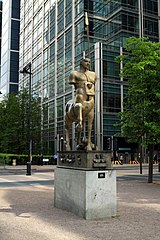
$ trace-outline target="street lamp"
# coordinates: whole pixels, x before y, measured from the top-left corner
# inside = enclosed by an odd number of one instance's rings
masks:
[[[32,76],[31,67],[31,63],[28,63],[21,71],[20,69],[20,74],[21,72],[24,76],[29,75],[29,91],[28,108],[28,155],[27,170],[27,174],[25,175],[31,175],[31,169],[32,153],[32,146],[31,133],[30,124],[31,116],[30,112],[31,108],[30,110],[31,102],[31,74]]]

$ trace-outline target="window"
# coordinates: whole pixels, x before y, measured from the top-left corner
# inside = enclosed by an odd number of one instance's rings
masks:
[[[107,112],[120,112],[121,110],[121,105],[120,96],[108,94],[104,94],[104,111]]]
[[[19,50],[19,27],[20,29],[19,21],[13,20],[11,22],[11,49],[14,50]]]
[[[144,23],[144,32],[146,35],[157,36],[158,38],[158,20],[149,19],[145,18]]]
[[[9,86],[9,90],[10,94],[12,92],[17,92],[18,90],[18,85],[16,84],[17,85],[13,84],[10,84]]]
[[[19,70],[19,53],[15,52],[11,52],[10,55],[10,82],[18,83],[19,77],[18,68]]]
[[[57,101],[57,121],[63,120],[63,98],[59,98]]]
[[[20,0],[12,0],[12,18],[15,18],[20,19]]]
[[[157,14],[156,15],[158,14],[158,1],[156,0],[144,0],[144,11],[147,13]]]

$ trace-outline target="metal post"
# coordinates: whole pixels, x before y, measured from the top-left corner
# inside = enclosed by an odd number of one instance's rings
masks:
[[[85,13],[85,23],[87,31],[87,35],[88,45],[88,57],[90,60],[90,46],[89,33],[89,24],[88,15],[86,11]]]
[[[31,114],[31,108],[30,110],[31,106],[31,64],[29,64],[29,73],[28,71],[29,75],[29,95],[28,110],[28,136],[29,152],[29,162],[33,161],[32,160],[32,147],[31,134],[30,127],[31,129],[30,124],[31,116],[30,112]]]
[[[27,162],[27,171],[26,175],[31,175],[31,162]]]
[[[31,111],[31,74],[32,76],[31,67],[31,63],[29,63],[22,69],[24,70],[20,70],[20,74],[21,73],[25,76],[27,74],[29,74],[29,88],[28,105],[28,158],[27,167],[27,171],[26,175],[31,175],[31,169],[32,153],[32,148],[31,131],[30,121],[31,119],[31,113],[30,115]]]

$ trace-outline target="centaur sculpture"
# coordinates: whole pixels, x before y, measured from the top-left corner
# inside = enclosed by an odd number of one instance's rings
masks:
[[[73,84],[75,88],[75,97],[74,99],[69,101],[66,105],[65,123],[66,133],[66,150],[69,151],[71,150],[70,144],[69,131],[70,130],[72,126],[72,122],[76,122],[76,128],[78,133],[77,144],[77,149],[83,148],[82,147],[82,146],[87,150],[92,150],[93,145],[91,142],[91,133],[94,116],[94,106],[95,88],[96,76],[95,72],[91,71],[89,71],[90,63],[90,58],[85,58],[87,59],[83,59],[80,63],[80,71],[72,71],[69,77],[69,84]],[[86,118],[88,121],[88,138],[85,148],[81,142],[81,133],[84,126]]]

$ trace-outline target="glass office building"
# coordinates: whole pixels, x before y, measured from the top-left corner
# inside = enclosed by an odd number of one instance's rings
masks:
[[[68,83],[68,78],[71,70],[79,68],[80,59],[90,51],[91,63],[91,68],[96,71],[98,78],[97,82],[95,118],[96,119],[94,129],[98,144],[102,149],[106,149],[106,139],[114,135],[118,130],[114,125],[118,120],[117,113],[123,109],[123,97],[127,90],[125,84],[119,76],[120,66],[115,63],[115,57],[123,53],[123,44],[126,38],[134,35],[138,37],[147,36],[153,41],[159,41],[159,32],[158,17],[160,11],[158,6],[159,0],[124,0],[114,1],[99,0],[94,1],[84,0],[21,0],[20,42],[20,64],[19,68],[21,69],[31,62],[32,68],[32,93],[38,94],[43,111],[42,139],[43,141],[44,153],[55,153],[58,148],[60,138],[65,137],[64,112],[66,102],[72,98],[74,93],[72,88]],[[90,50],[88,44],[87,33],[84,18],[86,12],[88,13],[89,23],[89,28]],[[27,85],[28,81],[28,76],[20,76],[20,86],[23,87]],[[72,133],[72,145],[75,146],[74,139],[74,127]]]
[[[1,0],[0,2],[0,72],[1,74],[1,49],[2,35],[2,8],[3,4]],[[2,75],[0,75],[0,76],[1,76]]]
[[[8,1],[3,1],[3,5],[2,26],[2,44],[1,48],[2,52],[1,57],[1,66],[2,64],[1,78],[0,87],[2,94],[5,94],[18,91],[19,75],[18,71],[19,69],[19,39],[20,17],[20,0],[6,0]]]
[[[101,106],[100,112],[103,112],[103,117],[99,116],[98,119],[101,119],[101,124],[98,124],[99,127],[98,132],[100,135],[98,139],[99,143],[99,146],[103,146],[103,150],[104,149],[112,148],[111,149],[116,151],[121,148],[128,149],[135,148],[136,145],[129,144],[122,138],[114,137],[117,132],[121,130],[114,126],[119,120],[117,116],[117,112],[123,111],[123,102],[125,94],[127,94],[127,87],[126,83],[123,79],[119,77],[120,68],[124,67],[120,65],[119,66],[115,63],[115,59],[117,55],[123,54],[123,47],[125,42],[127,38],[131,36],[142,37],[148,37],[152,41],[159,41],[159,22],[158,18],[160,5],[159,1],[137,1],[123,0],[121,1],[107,1],[107,18],[105,25],[101,24],[98,27],[98,29],[104,28],[102,32],[106,34],[105,40],[98,44],[97,43],[97,47],[98,55],[101,56],[102,61],[94,65],[97,66],[101,66],[98,68],[102,71],[95,71],[99,73],[99,77],[101,85],[98,89],[101,89]],[[109,147],[107,143],[109,139],[110,144],[111,143]],[[97,56],[94,57],[97,59]]]

